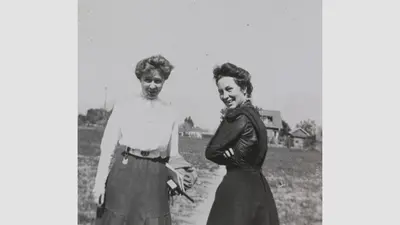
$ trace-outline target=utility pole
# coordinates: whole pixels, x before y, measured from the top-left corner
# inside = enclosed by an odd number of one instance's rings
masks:
[[[106,105],[107,107],[106,103],[107,105],[107,86],[105,86],[105,97],[104,106],[104,110],[107,110]]]

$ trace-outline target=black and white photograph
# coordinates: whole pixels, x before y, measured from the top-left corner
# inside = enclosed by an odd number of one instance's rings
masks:
[[[78,225],[302,225],[322,225],[322,0],[286,0],[248,1],[228,0],[110,1],[78,0]]]
[[[400,63],[399,2],[387,0],[132,0],[109,1],[95,0],[53,1],[49,0],[23,1],[3,1],[0,8],[1,110],[2,125],[0,168],[1,224],[120,225],[336,225],[399,224],[398,212],[400,197],[398,135],[400,108],[398,102]]]

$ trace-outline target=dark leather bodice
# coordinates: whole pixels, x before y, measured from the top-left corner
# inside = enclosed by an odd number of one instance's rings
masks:
[[[232,168],[253,169],[260,169],[264,161],[267,150],[267,137],[265,125],[263,124],[257,111],[248,100],[243,105],[238,108],[228,111],[215,134],[210,141],[206,149],[206,158],[220,165],[226,165],[228,170]],[[232,148],[234,152],[234,156],[227,159],[223,155],[224,151],[230,148]]]

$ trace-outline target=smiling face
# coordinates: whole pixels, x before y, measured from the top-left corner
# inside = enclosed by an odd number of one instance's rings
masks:
[[[246,101],[246,90],[242,90],[235,82],[234,78],[230,77],[223,77],[218,80],[217,85],[220,96],[220,98],[227,108],[235,108],[242,104],[242,103]]]
[[[140,80],[142,89],[142,92],[143,96],[149,99],[153,99],[157,98],[163,87],[165,80],[160,74],[158,71],[152,71],[148,73],[147,73],[142,76]]]

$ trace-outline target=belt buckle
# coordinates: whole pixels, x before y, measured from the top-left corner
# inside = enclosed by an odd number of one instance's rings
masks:
[[[122,164],[126,165],[128,162],[129,149],[128,148],[121,154],[123,155]]]
[[[149,156],[150,152],[151,151],[140,151],[140,153],[141,155],[147,157],[145,156]]]

